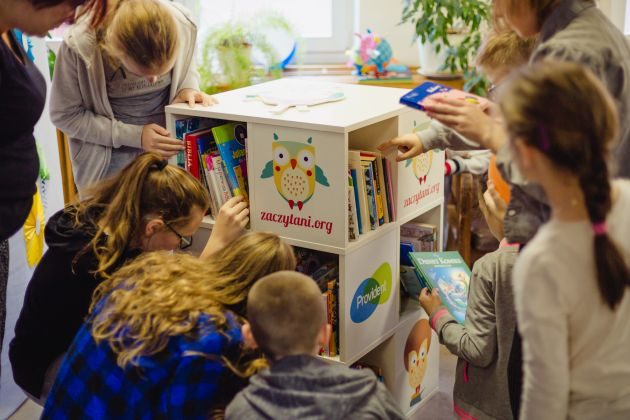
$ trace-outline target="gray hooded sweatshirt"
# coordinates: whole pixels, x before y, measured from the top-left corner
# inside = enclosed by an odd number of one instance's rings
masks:
[[[141,137],[143,126],[124,123],[115,119],[107,94],[105,73],[101,51],[97,44],[96,33],[89,28],[86,20],[81,20],[69,29],[57,55],[50,99],[50,117],[55,126],[68,135],[74,179],[80,192],[91,184],[103,178],[110,163],[112,148],[127,146],[141,149]],[[175,65],[171,72],[171,83],[169,95],[169,103],[173,101],[179,91],[184,88],[199,89],[199,78],[193,61],[197,32],[197,28],[185,8],[178,4],[162,0],[161,3],[170,10],[177,26],[178,44]]]
[[[228,406],[226,412],[226,420],[261,419],[297,419],[306,420],[323,419],[327,420],[344,419],[385,419],[389,420],[404,419],[403,415],[384,385],[378,381],[371,371],[350,369],[344,366],[333,364],[309,355],[286,356],[276,362],[271,368],[253,376],[250,381],[250,385],[240,392]]]

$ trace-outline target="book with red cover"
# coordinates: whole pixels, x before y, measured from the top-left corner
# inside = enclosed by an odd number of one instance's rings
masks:
[[[196,179],[201,180],[201,176],[199,162],[199,157],[198,140],[213,140],[212,130],[209,128],[191,132],[184,135],[185,151],[185,169],[192,174]]]

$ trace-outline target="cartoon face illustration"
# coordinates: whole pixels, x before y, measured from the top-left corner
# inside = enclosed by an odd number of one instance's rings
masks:
[[[300,211],[304,204],[310,200],[315,191],[316,182],[324,186],[329,186],[328,181],[320,167],[316,166],[315,153],[315,147],[311,145],[312,138],[308,139],[307,144],[293,141],[278,141],[278,137],[275,133],[272,145],[272,153],[273,159],[267,163],[261,174],[261,178],[273,177],[276,188],[279,193],[288,203],[292,210],[296,205]]]
[[[418,178],[420,185],[426,183],[426,179],[432,164],[433,151],[429,149],[429,151],[413,158],[412,169],[413,167],[414,175]]]
[[[410,407],[421,400],[422,389],[421,386],[426,372],[428,361],[428,354],[431,342],[431,330],[427,319],[420,319],[412,328],[407,339],[404,352],[404,359],[405,368],[408,373],[408,381],[409,385],[413,390],[411,397]]]

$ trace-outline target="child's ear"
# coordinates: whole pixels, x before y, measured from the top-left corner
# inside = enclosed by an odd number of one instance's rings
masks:
[[[145,223],[144,234],[147,238],[150,237],[154,234],[163,229],[164,223],[161,219],[158,218],[154,218]]]
[[[247,348],[254,349],[258,348],[258,345],[252,333],[250,324],[247,322],[241,327],[242,337],[243,335],[244,347]]]
[[[317,344],[322,346],[326,346],[330,343],[330,339],[332,335],[332,327],[330,324],[326,324],[321,326],[318,335],[318,340]]]

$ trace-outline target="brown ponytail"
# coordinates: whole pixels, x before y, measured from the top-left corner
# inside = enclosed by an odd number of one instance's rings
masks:
[[[519,71],[502,93],[499,104],[511,138],[517,137],[529,145],[540,150],[557,166],[576,176],[582,189],[589,218],[594,227],[594,247],[598,286],[603,300],[613,310],[623,298],[626,288],[630,286],[630,271],[619,248],[605,230],[605,221],[612,204],[607,155],[612,142],[618,137],[618,117],[613,101],[599,80],[587,69],[577,64],[553,61],[545,61]]]
[[[88,198],[68,210],[74,213],[76,226],[95,230],[95,235],[83,251],[78,254],[75,260],[91,248],[99,262],[95,274],[108,279],[111,270],[120,262],[120,258],[128,248],[132,240],[137,237],[143,229],[145,216],[154,215],[171,224],[186,223],[192,209],[195,205],[205,212],[210,204],[208,194],[201,184],[186,171],[173,165],[168,165],[157,153],[144,153],[129,164],[118,174],[97,184],[87,192]],[[98,218],[92,219],[96,213]]]

